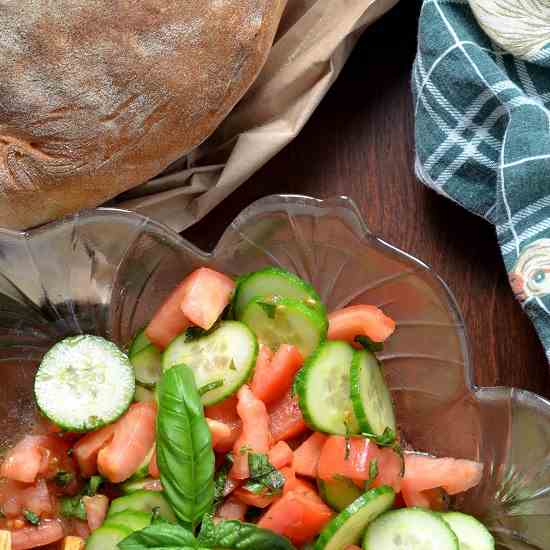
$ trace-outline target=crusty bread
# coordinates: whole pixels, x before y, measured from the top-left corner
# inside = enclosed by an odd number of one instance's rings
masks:
[[[262,66],[270,49],[286,0],[58,0],[51,2],[32,0],[0,0],[0,166],[0,226],[11,228],[28,228],[86,207],[94,206],[158,174],[172,162],[200,143],[211,133],[247,90]]]

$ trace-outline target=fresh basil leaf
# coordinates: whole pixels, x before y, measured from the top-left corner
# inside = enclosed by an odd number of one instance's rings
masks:
[[[95,496],[98,491],[100,486],[104,483],[105,479],[99,475],[93,475],[89,480],[85,487],[84,492],[85,496]]]
[[[205,513],[211,510],[214,496],[214,479],[215,459],[212,447],[210,431],[206,422],[202,406],[192,370],[183,365],[173,367],[164,373],[158,385],[157,446],[157,459],[165,495],[180,521],[194,530]]]
[[[74,479],[74,474],[70,472],[59,470],[54,477],[54,481],[57,486],[61,487],[65,487],[71,483]]]
[[[256,495],[263,493],[266,489],[265,485],[261,483],[251,481],[247,481],[244,485],[244,489]]]
[[[199,395],[201,396],[220,387],[224,385],[224,381],[223,379],[219,379],[204,385],[199,388],[198,391]]]
[[[200,327],[196,326],[192,326],[188,328],[187,328],[185,332],[185,341],[189,341],[197,339],[203,336],[207,331]]]
[[[369,462],[369,479],[366,480],[365,485],[365,491],[367,491],[370,487],[377,477],[379,472],[378,465],[378,461],[379,460],[375,459]]]
[[[199,545],[194,535],[188,530],[181,526],[168,523],[159,523],[147,527],[139,531],[133,533],[118,543],[118,548],[122,550],[159,550],[163,549],[170,550],[178,550],[199,549]]]
[[[292,544],[285,538],[280,536],[269,530],[260,528],[255,525],[233,520],[225,521],[215,524],[210,515],[206,515],[203,520],[200,533],[198,539],[200,545],[210,548],[237,550],[294,550]]]
[[[371,433],[362,433],[363,436],[369,439],[381,447],[391,448],[399,457],[401,462],[401,470],[400,474],[402,478],[405,473],[405,463],[403,451],[400,445],[397,440],[397,436],[394,430],[387,426],[382,434],[378,436]]]
[[[229,472],[233,464],[233,460],[231,454],[228,453],[225,458],[224,464],[221,466],[216,474],[214,484],[214,510],[222,503],[226,495],[225,494],[226,483],[227,483]]]
[[[384,347],[383,342],[374,342],[372,339],[365,335],[359,335],[354,338],[355,342],[359,344],[365,349],[373,353],[383,351]]]
[[[26,521],[31,524],[36,526],[40,524],[40,517],[35,513],[29,510],[23,510],[23,515]]]
[[[275,304],[270,303],[266,302],[257,302],[257,303],[264,311],[268,317],[268,318],[273,319],[275,318],[276,311],[277,305]]]
[[[73,497],[64,497],[59,500],[60,504],[60,512],[62,516],[67,517],[71,517],[83,520],[85,521],[87,518],[86,511],[82,499],[80,495]]]
[[[268,491],[268,494],[275,494],[280,492],[284,486],[285,482],[285,478],[269,461],[267,455],[260,453],[248,453],[249,475],[249,480],[245,483],[244,488],[258,495],[258,484]]]

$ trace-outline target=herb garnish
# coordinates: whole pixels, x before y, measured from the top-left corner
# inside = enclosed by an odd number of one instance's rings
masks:
[[[377,444],[378,446],[392,449],[399,457],[401,461],[401,470],[400,474],[402,478],[405,473],[405,464],[403,451],[397,440],[396,432],[391,427],[386,427],[382,435],[377,435],[370,433],[362,433],[363,436]]]
[[[259,494],[265,492],[269,495],[272,495],[280,493],[286,481],[284,477],[269,461],[267,455],[260,453],[249,453],[248,457],[249,471],[249,480],[245,483],[243,487],[254,494]]]
[[[359,335],[354,338],[355,342],[359,344],[365,349],[373,353],[382,351],[384,348],[383,342],[375,342],[369,337],[365,335]]]
[[[26,521],[35,526],[40,524],[40,517],[35,513],[29,510],[23,510],[23,515],[26,520]]]

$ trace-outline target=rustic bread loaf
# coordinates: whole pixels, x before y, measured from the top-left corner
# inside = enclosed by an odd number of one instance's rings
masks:
[[[158,174],[168,165],[201,142],[211,133],[247,90],[262,66],[270,49],[286,0],[57,0],[53,3],[34,0],[0,0],[0,198],[0,227],[19,228],[34,226],[82,208],[94,206]]]

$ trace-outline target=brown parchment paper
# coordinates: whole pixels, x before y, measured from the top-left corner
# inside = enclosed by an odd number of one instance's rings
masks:
[[[265,66],[254,84],[213,135],[200,146],[171,166],[160,176],[119,196],[109,204],[137,211],[166,224],[176,231],[182,231],[204,216],[290,142],[300,131],[339,74],[363,30],[396,4],[399,0],[289,0],[276,39]]]

